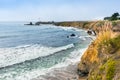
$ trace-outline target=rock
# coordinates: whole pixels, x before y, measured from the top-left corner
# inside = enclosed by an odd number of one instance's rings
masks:
[[[89,30],[86,32],[90,35],[93,33],[91,32],[93,31]]]
[[[90,35],[94,35],[95,37],[96,33],[94,30],[89,30],[86,32]]]
[[[69,35],[72,37],[77,36],[74,34]]]
[[[24,24],[27,25],[35,25],[31,22],[28,24]]]
[[[77,36],[74,34],[72,34],[68,36],[66,37],[68,38]]]
[[[83,71],[85,70],[80,70],[78,69],[77,71],[78,75],[82,77],[87,76],[88,76],[89,72],[87,70]]]
[[[29,25],[33,25],[33,23],[31,21]]]

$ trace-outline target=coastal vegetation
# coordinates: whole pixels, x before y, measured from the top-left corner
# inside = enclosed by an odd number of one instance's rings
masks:
[[[56,23],[57,26],[61,26],[74,27],[83,29],[87,30],[91,29],[95,31],[97,34],[96,39],[90,44],[88,48],[83,55],[80,62],[79,61],[78,68],[78,74],[81,80],[82,76],[84,79],[85,80],[119,80],[120,78],[120,46],[120,22],[117,18],[117,20],[113,20],[95,21],[82,21],[64,22],[60,22]]]
[[[113,28],[112,23],[108,22],[106,22],[101,28],[96,38],[91,44],[83,55],[81,59],[81,61],[78,66],[79,71],[81,71],[81,74],[78,75],[80,76],[86,72],[88,72],[88,74],[86,75],[88,80],[119,80],[120,78],[120,69],[117,68],[120,67],[120,53],[119,55],[120,51],[120,37],[119,33],[113,32],[112,28],[112,26]]]
[[[79,61],[78,68],[78,74],[80,78],[83,77],[88,80],[119,80],[120,78],[120,45],[120,17],[119,13],[115,13],[110,17],[105,17],[103,21],[77,21],[59,22],[54,22],[53,24],[57,26],[72,27],[74,27],[87,30],[91,30],[95,31],[96,35],[96,39],[92,41],[88,48],[83,55],[80,62]]]
[[[75,21],[61,22],[56,22],[55,25],[60,26],[70,27],[74,27],[87,30],[90,29],[94,30],[96,33],[100,33],[98,32],[101,31],[101,27],[104,26],[105,23],[109,21],[103,20],[105,21]],[[120,20],[115,20],[117,21],[110,21],[112,26],[112,30],[115,31],[120,31]]]
[[[120,14],[117,12],[111,15],[113,16],[110,17],[105,17],[104,20],[114,21],[115,20],[120,20]]]

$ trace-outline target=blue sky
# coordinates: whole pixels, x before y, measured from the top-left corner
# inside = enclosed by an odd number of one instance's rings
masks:
[[[119,6],[120,0],[0,0],[0,21],[36,21],[40,20],[45,21],[70,21],[77,20],[75,21],[82,20],[96,20],[101,19],[106,16],[109,16],[115,12],[119,12],[120,14],[120,8]]]

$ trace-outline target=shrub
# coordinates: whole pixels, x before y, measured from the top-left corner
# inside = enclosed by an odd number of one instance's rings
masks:
[[[115,68],[115,64],[116,62],[115,61],[111,59],[110,61],[109,59],[106,65],[107,65],[106,74],[107,72],[106,77],[107,80],[112,80],[113,76],[114,78]]]
[[[112,30],[112,26],[111,23],[107,22],[100,28],[98,35],[96,39],[96,42],[98,45],[103,43],[109,40],[109,38],[110,40],[113,34]]]
[[[120,35],[116,37],[105,41],[102,43],[102,46],[106,46],[104,47],[107,52],[111,54],[115,53],[119,48],[120,50]]]

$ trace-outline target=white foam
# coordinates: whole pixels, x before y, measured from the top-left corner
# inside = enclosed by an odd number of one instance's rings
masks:
[[[24,61],[33,59],[44,56],[49,56],[47,55],[53,54],[62,50],[66,50],[66,49],[74,47],[74,46],[75,45],[71,44],[69,45],[68,45],[60,47],[54,47],[56,48],[52,47],[48,47],[37,45],[29,45],[21,46],[10,48],[0,48],[0,67],[3,67],[11,65],[18,63],[24,62]]]
[[[81,58],[83,54],[86,50],[88,48],[82,48],[84,49],[75,50],[72,52],[71,53],[67,59],[66,58],[66,62],[70,62],[71,65],[71,63],[75,63],[79,61],[80,61]]]
[[[16,75],[16,77],[10,77],[12,73],[13,75],[14,73],[9,72],[11,73],[7,73],[3,76],[4,75],[0,75],[0,76],[5,77],[6,75],[9,76],[6,80],[32,80],[36,79],[34,80],[38,79],[42,79],[42,76],[39,75],[47,75],[47,72],[49,75],[49,72],[52,76],[52,73],[50,73],[56,69],[64,69],[71,64],[75,64],[76,62],[80,61],[80,59],[83,54],[87,48],[83,48],[81,49],[77,49],[71,52],[71,54],[66,58],[64,62],[58,64],[51,67],[52,68],[38,69],[34,69],[30,71],[23,71],[25,72],[18,74],[20,75]],[[69,45],[67,45],[66,48],[74,47],[73,46],[73,44]],[[33,46],[26,45],[25,47],[29,47],[28,48]],[[18,48],[18,49],[24,46],[20,46],[16,48]],[[52,48],[51,52],[53,50]],[[65,50],[65,47],[64,48]]]
[[[71,30],[80,31],[84,31],[84,30],[73,27],[65,27],[61,26],[59,27],[65,30]]]
[[[51,72],[55,69],[63,69],[65,67],[69,66],[70,64],[74,64],[79,61],[80,61],[80,59],[82,55],[85,51],[87,48],[82,49],[76,50],[72,52],[71,53],[64,62],[58,64],[53,66],[54,67],[44,69],[40,70],[42,69],[35,69],[31,71],[25,72],[19,75],[14,78],[12,78],[12,77],[7,80],[14,80],[12,79],[19,80],[33,80],[36,79],[34,80],[38,79],[38,80],[43,78],[39,75],[47,75],[47,73],[50,73],[52,76],[52,73]]]
[[[71,54],[67,57],[65,61],[56,65],[55,65],[47,70],[49,71],[45,73],[48,73],[52,71],[50,70],[54,70],[56,68],[60,68],[69,66],[70,64],[74,64],[79,61],[80,61],[81,57],[86,50],[88,48],[82,48],[84,49],[80,49],[72,51]]]
[[[68,67],[67,66],[71,65],[71,64],[75,64],[76,62],[80,61],[80,59],[83,54],[86,51],[87,48],[79,49],[79,50],[75,50],[73,52],[71,52],[71,54],[67,57],[67,59],[63,62],[53,66],[54,66],[43,71],[42,69],[43,73],[41,74],[39,71],[38,73],[34,73],[34,74],[38,74],[38,75],[29,74],[33,76],[30,78],[30,75],[28,80],[33,79],[34,80],[33,78],[40,80],[39,79],[42,79],[42,77],[40,77],[40,75],[47,75],[47,73],[49,74],[50,73],[52,75],[52,73],[51,72],[54,71],[55,69],[62,69],[62,70]],[[27,80],[27,79],[24,78],[25,80]],[[54,76],[54,75],[53,75]],[[39,77],[38,76],[39,76]]]

